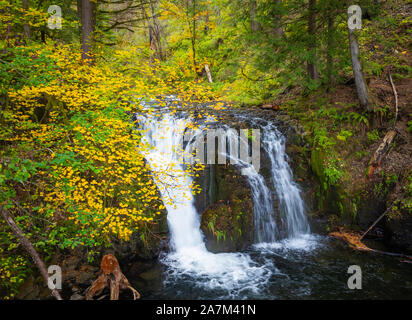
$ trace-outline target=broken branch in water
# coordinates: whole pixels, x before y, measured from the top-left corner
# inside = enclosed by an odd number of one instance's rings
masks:
[[[407,256],[409,255],[387,252],[370,248],[364,244],[361,240],[361,236],[359,234],[342,230],[341,230],[337,232],[333,232],[329,234],[330,236],[341,239],[348,243],[350,247],[360,251],[365,251],[372,252],[380,254],[403,258],[408,260],[401,260],[403,262],[407,262],[412,261],[412,256]]]
[[[381,216],[379,216],[377,220],[363,233],[359,240],[362,241],[362,240],[368,232],[374,228],[377,223],[381,220],[392,207],[394,203],[392,203],[392,204],[389,208],[388,207],[385,211]]]

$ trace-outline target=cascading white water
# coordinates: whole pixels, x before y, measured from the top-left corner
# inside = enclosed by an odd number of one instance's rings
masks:
[[[252,165],[244,162],[239,159],[235,159],[236,164],[242,167],[242,171],[245,175],[251,189],[254,206],[255,239],[257,243],[272,243],[281,237],[275,221],[275,214],[280,214],[285,237],[291,239],[301,237],[310,233],[310,229],[304,209],[304,204],[300,194],[300,190],[294,181],[291,169],[287,161],[287,155],[285,151],[285,138],[272,123],[266,123],[266,125],[258,125],[262,130],[262,147],[268,156],[270,161],[271,171],[271,179],[279,201],[279,213],[273,211],[273,198],[264,178],[257,172]],[[241,140],[239,142],[247,145],[249,141]],[[228,139],[229,145],[231,149],[231,143],[234,139]],[[252,118],[252,124],[256,125],[255,121]],[[232,131],[227,129],[229,136]],[[261,123],[263,119],[258,119]]]
[[[233,162],[241,168],[241,171],[246,178],[251,190],[254,209],[254,219],[255,239],[257,243],[271,243],[275,241],[277,236],[278,231],[274,217],[273,206],[273,201],[271,193],[264,180],[263,176],[258,173],[253,166],[253,165],[239,159],[239,157],[232,157],[236,152],[229,153],[227,155]],[[228,136],[229,150],[230,150],[234,147],[232,144],[237,137],[230,137],[233,135],[233,131],[226,127]],[[239,146],[242,144],[246,145],[245,149],[247,150],[248,141],[240,137]]]
[[[229,292],[229,296],[243,290],[256,291],[267,282],[272,271],[264,266],[258,266],[252,260],[248,254],[238,253],[226,253],[214,254],[207,251],[200,228],[199,216],[194,205],[194,201],[191,190],[192,180],[185,172],[180,160],[181,153],[176,149],[182,145],[183,133],[190,123],[190,119],[181,119],[166,113],[161,120],[151,116],[138,116],[141,128],[147,130],[143,140],[152,147],[145,154],[146,159],[154,172],[154,178],[165,204],[168,214],[168,222],[171,235],[172,252],[166,256],[163,262],[169,266],[172,274],[176,276],[189,275],[200,277],[204,281],[198,281],[198,285],[202,285],[211,288],[219,288]]]
[[[263,147],[269,157],[271,164],[271,175],[274,187],[278,196],[280,213],[283,224],[286,226],[286,238],[296,238],[309,233],[310,229],[304,208],[304,203],[301,197],[299,188],[294,181],[291,169],[287,161],[287,155],[285,151],[285,137],[271,124],[267,124],[263,129]]]
[[[146,129],[149,129],[143,140],[153,147],[146,155],[146,160],[151,164],[152,170],[159,174],[156,177],[158,187],[167,208],[168,216],[168,220],[171,226],[171,233],[172,247],[176,250],[187,247],[194,248],[201,250],[205,249],[202,235],[199,228],[200,224],[198,216],[194,207],[192,194],[190,186],[192,183],[191,179],[184,171],[179,162],[179,154],[175,149],[180,145],[184,130],[188,125],[188,120],[184,119],[177,119],[173,118],[168,114],[160,121],[153,121],[154,119],[146,119]]]

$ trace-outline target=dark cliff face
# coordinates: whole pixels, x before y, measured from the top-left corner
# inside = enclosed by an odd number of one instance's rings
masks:
[[[410,215],[397,220],[391,220],[386,223],[385,228],[389,236],[388,242],[390,245],[399,247],[409,253],[412,253],[412,216]]]

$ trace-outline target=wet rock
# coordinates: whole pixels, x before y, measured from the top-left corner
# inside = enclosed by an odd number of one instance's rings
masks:
[[[68,282],[74,282],[76,280],[77,272],[75,269],[68,269],[64,268],[63,270],[62,268],[62,275],[63,281]]]
[[[408,252],[412,252],[412,215],[406,215],[397,219],[393,219],[389,220],[386,224],[386,228],[390,236],[389,237],[388,242],[390,245],[398,247]]]
[[[152,281],[161,277],[162,273],[163,272],[161,267],[158,265],[153,268],[145,272],[139,274],[139,277],[146,281]]]
[[[76,275],[76,283],[82,285],[90,285],[96,277],[96,273],[98,270],[98,268],[91,266],[85,265],[87,266],[81,266],[79,270]]]
[[[37,282],[31,274],[20,287],[19,290],[18,294],[16,296],[17,299],[28,300],[40,299],[39,298],[41,289],[39,283],[37,283]]]
[[[113,238],[111,242],[112,242],[113,247],[110,252],[105,252],[114,254],[121,264],[124,264],[137,259],[152,260],[156,259],[161,251],[167,248],[168,229],[167,218],[167,213],[165,209],[163,209],[160,214],[156,216],[153,224],[149,226],[150,231],[143,241],[138,233],[133,234],[128,242],[122,241],[117,238]]]
[[[206,247],[213,252],[225,252],[238,251],[244,249],[253,242],[253,203],[250,189],[245,177],[242,176],[234,166],[228,165],[215,165],[209,167],[208,184],[203,185],[202,192],[198,197],[203,201],[201,205],[207,207],[202,211],[201,228],[205,236]]]
[[[84,296],[81,295],[77,293],[74,293],[70,298],[70,300],[84,300]]]
[[[131,263],[125,268],[125,272],[129,274],[139,274],[151,269],[155,265],[156,261],[135,261]]]
[[[63,260],[62,264],[62,268],[65,269],[71,270],[76,269],[78,265],[79,265],[81,261],[81,257],[76,255],[73,255]]]

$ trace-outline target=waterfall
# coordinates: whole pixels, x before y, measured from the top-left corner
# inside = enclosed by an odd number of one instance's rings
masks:
[[[179,118],[175,115],[164,114],[162,119],[148,115],[142,116],[136,115],[141,128],[145,132],[142,140],[151,146],[144,154],[153,172],[154,179],[158,187],[167,210],[167,216],[171,237],[171,252],[162,260],[169,268],[170,276],[186,276],[201,277],[203,281],[197,281],[199,286],[222,289],[229,292],[229,297],[241,291],[248,290],[255,291],[267,282],[272,271],[264,266],[257,266],[248,254],[242,253],[224,253],[214,254],[207,251],[200,228],[200,222],[199,215],[194,205],[194,199],[191,191],[192,179],[187,175],[180,160],[181,154],[176,150],[182,143],[184,130],[191,124],[191,120],[187,118]]]
[[[175,251],[185,247],[196,248],[196,250],[205,250],[205,247],[200,229],[200,221],[193,202],[193,198],[191,190],[192,180],[185,172],[179,160],[180,156],[176,149],[181,143],[184,131],[190,123],[187,119],[178,119],[166,114],[163,119],[159,121],[152,118],[146,118],[145,124],[148,131],[143,140],[153,148],[147,152],[145,156],[155,174],[155,179],[160,192],[168,212],[168,220],[170,227],[172,247]]]
[[[260,122],[259,126],[262,131],[262,148],[267,155],[270,161],[270,168],[271,180],[278,199],[280,212],[274,212],[273,203],[274,199],[262,175],[257,172],[251,164],[246,163],[238,158],[234,160],[245,176],[251,189],[254,206],[255,239],[257,243],[272,243],[281,238],[280,231],[283,231],[284,237],[291,239],[300,237],[309,233],[310,229],[304,209],[304,204],[300,194],[300,190],[294,181],[292,172],[287,160],[287,155],[285,151],[285,138],[277,129],[274,125],[261,119],[256,118],[252,120],[252,125],[256,126]],[[277,226],[275,220],[275,214],[280,214],[282,226]],[[231,144],[235,139],[228,139],[229,144],[229,148],[232,148]],[[248,141],[241,139],[240,142],[247,145]],[[230,136],[232,131],[226,126],[227,131]]]
[[[270,123],[263,127],[263,148],[269,157],[271,165],[271,179],[279,201],[280,214],[282,222],[286,227],[286,238],[295,238],[309,233],[310,229],[304,208],[304,203],[301,197],[299,188],[294,181],[291,169],[287,161],[287,155],[285,151],[285,137]]]
[[[186,129],[194,126],[194,121],[187,115],[180,115],[169,113],[157,114],[149,112],[135,116],[143,133],[142,142],[148,144],[150,148],[143,148],[145,157],[153,173],[153,178],[157,185],[167,211],[167,217],[170,233],[171,251],[162,258],[162,262],[168,267],[168,273],[165,281],[175,285],[191,279],[197,286],[208,290],[213,289],[222,292],[221,298],[233,298],[247,294],[261,292],[272,276],[279,272],[271,261],[258,264],[249,253],[212,253],[207,250],[200,227],[200,217],[195,207],[192,192],[193,180],[187,173],[181,159],[184,134]],[[307,249],[307,240],[304,236],[309,234],[309,227],[299,189],[293,180],[292,172],[288,164],[285,149],[285,138],[273,125],[258,118],[252,125],[261,129],[262,140],[261,147],[263,152],[267,153],[270,164],[271,181],[279,202],[280,212],[275,212],[273,207],[274,197],[263,176],[247,161],[242,160],[231,152],[232,148],[240,148],[241,143],[248,145],[248,138],[241,137],[239,144],[232,146],[234,130],[227,130],[227,150],[223,154],[240,169],[250,187],[254,206],[254,217],[256,249],[263,254],[267,248],[271,250],[280,248]],[[281,226],[276,226],[275,214],[281,215]],[[201,126],[195,134],[203,135],[205,126]],[[185,152],[190,151],[190,141],[186,146]],[[280,243],[281,237],[281,230],[284,239]]]
[[[273,201],[271,192],[267,186],[263,176],[258,173],[252,165],[236,157],[231,156],[233,153],[227,155],[241,170],[242,174],[245,176],[251,190],[254,210],[254,217],[255,239],[256,243],[272,243],[277,239],[278,231],[274,217],[273,206]],[[225,125],[228,135],[229,151],[235,146],[232,145],[235,140],[232,136],[234,131]],[[247,146],[249,142],[241,137],[238,145],[242,144]]]

